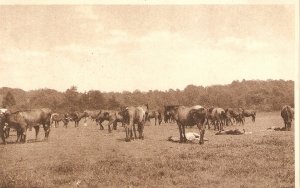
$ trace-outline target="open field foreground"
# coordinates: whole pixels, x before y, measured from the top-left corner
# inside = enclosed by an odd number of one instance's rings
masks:
[[[159,126],[145,126],[145,139],[128,142],[124,142],[125,134],[121,126],[110,134],[107,131],[106,121],[103,123],[105,130],[99,130],[95,123],[88,121],[88,126],[84,128],[82,120],[78,128],[74,128],[74,122],[70,123],[67,129],[63,128],[61,123],[59,128],[51,128],[50,141],[34,141],[34,131],[28,131],[28,144],[14,144],[0,145],[0,187],[273,187],[294,187],[295,175],[294,164],[294,123],[290,132],[280,131],[260,131],[273,126],[283,126],[283,121],[279,112],[274,113],[257,113],[257,121],[253,124],[250,119],[246,119],[245,129],[253,133],[248,135],[215,135],[215,131],[207,130],[205,136],[208,140],[202,145],[189,143],[185,144],[173,143],[166,140],[170,136],[179,136],[177,124],[163,124]],[[198,132],[197,127],[187,128],[187,132]],[[7,141],[11,142],[16,139],[15,132]],[[224,129],[241,128],[238,126],[229,126]],[[45,136],[41,130],[39,137],[40,140]]]

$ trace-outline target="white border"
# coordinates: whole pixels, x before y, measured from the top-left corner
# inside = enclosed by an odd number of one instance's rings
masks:
[[[52,4],[63,5],[73,4],[76,5],[95,5],[99,4],[108,5],[147,5],[147,4],[152,5],[184,5],[207,4],[243,4],[297,4],[299,0],[0,0],[0,4],[15,5],[15,4],[22,5],[30,4],[47,5],[54,5]]]
[[[299,75],[300,71],[299,60],[299,1],[296,1],[295,4],[295,41],[296,45],[295,50],[295,75],[295,88],[294,86],[295,92],[295,120],[294,124],[295,128],[295,173],[295,186],[296,188],[300,186],[299,183],[299,172],[300,174],[299,167],[299,120],[299,105],[300,107],[299,98],[299,94],[300,90],[299,85]]]
[[[244,5],[253,4],[288,4],[295,5],[295,53],[295,75],[294,79],[295,87],[295,123],[294,121],[295,129],[295,137],[294,141],[295,151],[295,188],[300,187],[299,183],[300,179],[299,172],[300,174],[299,163],[299,135],[300,131],[299,126],[299,106],[300,108],[299,94],[300,90],[299,85],[299,75],[300,71],[299,60],[299,0],[163,0],[165,1],[157,0],[129,0],[125,1],[117,0],[50,0],[13,0],[0,0],[0,5],[29,5],[27,4],[35,5],[76,5],[101,5],[99,4],[108,5],[184,5],[207,4],[227,4],[231,5],[238,4]]]

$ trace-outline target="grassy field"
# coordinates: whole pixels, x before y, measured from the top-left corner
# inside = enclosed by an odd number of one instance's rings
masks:
[[[106,126],[102,131],[92,122],[88,122],[88,127],[83,127],[83,120],[78,128],[74,128],[74,123],[69,124],[69,128],[65,129],[61,124],[59,128],[52,128],[49,141],[41,141],[45,137],[42,130],[39,136],[39,141],[34,141],[34,131],[28,131],[28,144],[14,144],[0,145],[0,187],[273,187],[294,187],[295,175],[294,162],[294,125],[292,126],[293,130],[289,132],[271,131],[262,131],[269,127],[276,126],[284,126],[279,112],[273,113],[261,113],[257,115],[257,121],[253,124],[250,119],[246,119],[246,123],[243,128],[254,133],[247,135],[215,135],[215,131],[207,130],[205,136],[209,140],[203,145],[190,143],[186,144],[173,143],[166,140],[170,136],[179,136],[177,125],[173,124],[163,124],[159,126],[150,125],[145,127],[145,139],[128,142],[124,141],[125,133],[121,127],[109,134]],[[198,132],[196,127],[187,129],[188,132]],[[230,126],[225,129],[242,128],[238,126]],[[17,137],[11,136],[8,141],[14,141]]]

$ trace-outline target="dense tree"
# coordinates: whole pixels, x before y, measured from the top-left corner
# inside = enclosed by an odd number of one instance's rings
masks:
[[[116,110],[120,108],[121,106],[120,102],[115,99],[117,98],[113,95],[108,101],[107,105],[108,109],[111,109]]]
[[[63,99],[63,95],[62,93],[55,90],[49,89],[38,89],[40,90],[35,90],[28,92],[28,99],[26,100],[26,104],[24,104],[28,107],[25,109],[40,108],[44,108],[42,107],[50,108],[56,111],[57,110],[62,106]]]
[[[105,99],[104,98],[101,92],[96,90],[92,90],[88,92],[81,95],[80,100],[80,104],[83,109],[91,109],[89,110],[103,109],[106,105]]]
[[[237,80],[227,85],[216,85],[205,87],[201,86],[189,85],[183,90],[175,89],[177,90],[170,89],[166,91],[151,90],[147,92],[143,92],[136,90],[133,92],[125,91],[121,93],[117,92],[101,92],[97,90],[93,90],[82,93],[78,92],[76,86],[72,86],[64,92],[60,92],[50,89],[39,89],[26,92],[19,89],[13,89],[5,87],[0,89],[0,97],[3,105],[8,106],[12,105],[17,106],[22,109],[48,107],[56,111],[61,112],[90,109],[119,109],[120,106],[137,105],[148,103],[151,109],[162,109],[164,105],[177,105],[177,104],[189,106],[199,104],[208,107],[212,106],[225,108],[230,107],[241,107],[267,111],[276,110],[280,110],[281,106],[286,104],[294,106],[294,81],[270,80],[265,81],[257,80],[245,80],[239,81]]]
[[[3,99],[2,104],[2,105],[4,108],[8,108],[16,104],[16,101],[12,93],[11,92],[7,92],[7,93]]]
[[[82,110],[82,106],[80,106],[80,96],[77,90],[77,87],[75,86],[71,86],[70,88],[65,91],[64,105],[67,107],[65,108],[69,110],[67,111],[75,111]]]

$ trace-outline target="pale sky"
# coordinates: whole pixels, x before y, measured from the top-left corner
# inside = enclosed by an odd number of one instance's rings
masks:
[[[72,85],[77,86],[79,91],[97,90],[104,91],[132,91],[138,89],[142,91],[154,90],[183,89],[190,84],[207,86],[215,84],[230,84],[233,80],[252,79],[274,79],[295,80],[295,10],[293,5],[191,5],[187,6],[179,5],[135,5],[127,6],[107,5],[85,6],[74,5],[56,6],[7,6],[1,5],[0,13],[0,87],[7,87],[20,88],[26,90],[48,88],[64,91]]]

